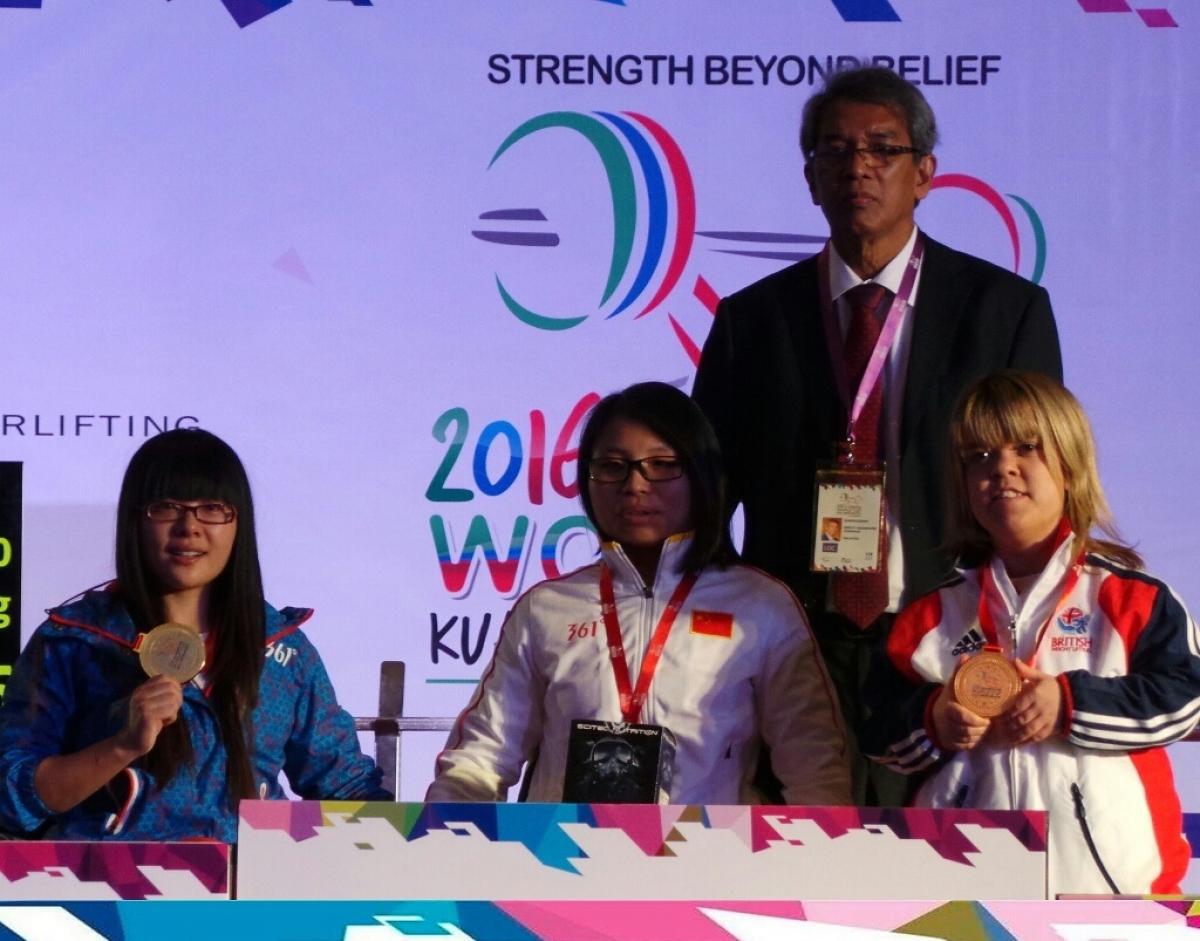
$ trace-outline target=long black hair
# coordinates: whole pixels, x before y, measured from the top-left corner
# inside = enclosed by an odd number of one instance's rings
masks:
[[[598,440],[606,427],[617,418],[642,424],[674,449],[684,468],[690,487],[690,515],[694,532],[693,539],[681,562],[682,571],[698,571],[708,564],[725,564],[737,558],[729,535],[726,508],[726,486],[719,446],[715,433],[702,411],[685,393],[666,383],[652,381],[634,384],[601,400],[591,412],[580,438],[577,469],[581,499],[586,515],[603,539],[611,538],[598,524],[587,485],[588,467]]]
[[[133,456],[125,472],[119,499],[116,533],[116,569],[119,594],[139,631],[147,631],[165,620],[162,601],[163,589],[145,562],[141,536],[146,504],[156,500],[218,500],[235,507],[237,531],[229,562],[211,586],[209,607],[215,641],[208,671],[212,703],[227,756],[227,792],[230,802],[256,795],[250,755],[254,735],[251,714],[258,702],[258,685],[264,659],[265,617],[262,582],[257,550],[253,502],[246,472],[234,450],[217,436],[197,428],[168,431],[147,440]],[[163,730],[146,760],[146,766],[163,788],[183,764],[193,761],[192,744],[183,716]]]

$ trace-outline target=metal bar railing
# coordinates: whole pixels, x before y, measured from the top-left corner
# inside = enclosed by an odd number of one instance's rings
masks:
[[[401,774],[401,747],[402,733],[421,731],[450,731],[455,720],[453,717],[397,717],[375,716],[354,718],[356,732],[371,732],[377,736],[393,736],[394,744],[391,770],[385,768],[385,779],[389,777],[394,784],[393,791],[399,801]]]

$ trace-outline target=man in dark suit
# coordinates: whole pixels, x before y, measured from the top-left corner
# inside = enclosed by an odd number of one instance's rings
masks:
[[[882,642],[899,607],[934,588],[951,573],[953,560],[942,549],[945,513],[943,480],[949,417],[958,395],[974,378],[1007,367],[1034,369],[1061,379],[1061,359],[1055,322],[1045,290],[987,262],[945,247],[917,232],[913,214],[935,174],[936,123],[920,90],[888,70],[869,68],[836,73],[805,105],[801,134],[805,178],[832,231],[824,254],[788,267],[723,300],[703,351],[693,394],[717,429],[730,479],[731,506],[744,505],[744,558],[787,582],[803,601],[852,730],[865,718],[860,696],[872,648]],[[864,369],[848,350],[872,346],[882,331],[888,354],[853,437],[871,441],[868,463],[886,463],[886,545],[881,573],[847,578],[811,572],[814,542],[814,476],[819,464],[834,458],[835,444],[847,436],[849,410]],[[902,779],[852,754],[856,802],[896,804],[904,799]],[[906,291],[904,272],[915,256],[919,266]]]

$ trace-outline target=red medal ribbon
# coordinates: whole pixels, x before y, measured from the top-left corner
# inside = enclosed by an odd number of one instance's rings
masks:
[[[600,582],[601,610],[606,630],[609,654],[613,665],[623,720],[628,723],[638,722],[643,704],[648,694],[650,684],[659,662],[668,636],[677,615],[699,576],[696,572],[687,573],[680,581],[661,615],[642,663],[636,689],[631,689],[630,675],[616,611],[612,571],[606,563],[601,569]]]
[[[995,623],[991,616],[990,601],[999,594],[989,562],[982,570],[980,578],[980,593],[978,605],[978,616],[985,638],[990,642],[989,646],[996,645],[999,639]],[[1050,615],[1038,630],[1033,650],[1028,660],[1023,662],[1032,668],[1042,641],[1048,628],[1058,614],[1077,584],[1084,559],[1085,552],[1081,552],[1072,565],[1067,575],[1063,589]],[[1014,637],[1013,657],[1017,660],[1016,654]]]

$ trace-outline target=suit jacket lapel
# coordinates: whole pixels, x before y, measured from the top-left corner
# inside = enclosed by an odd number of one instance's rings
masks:
[[[957,281],[957,270],[960,265],[954,253],[926,236],[926,252],[921,273],[916,304],[912,314],[914,318],[905,386],[900,445],[902,454],[931,399],[939,393],[939,377],[944,374],[960,319],[966,314],[962,300],[963,286]]]
[[[839,398],[829,357],[823,316],[821,311],[817,277],[816,257],[795,267],[796,280],[781,300],[787,307],[786,318],[797,359],[797,365],[809,406],[806,411],[816,419],[815,424],[826,449],[843,436],[845,429],[845,410]]]

